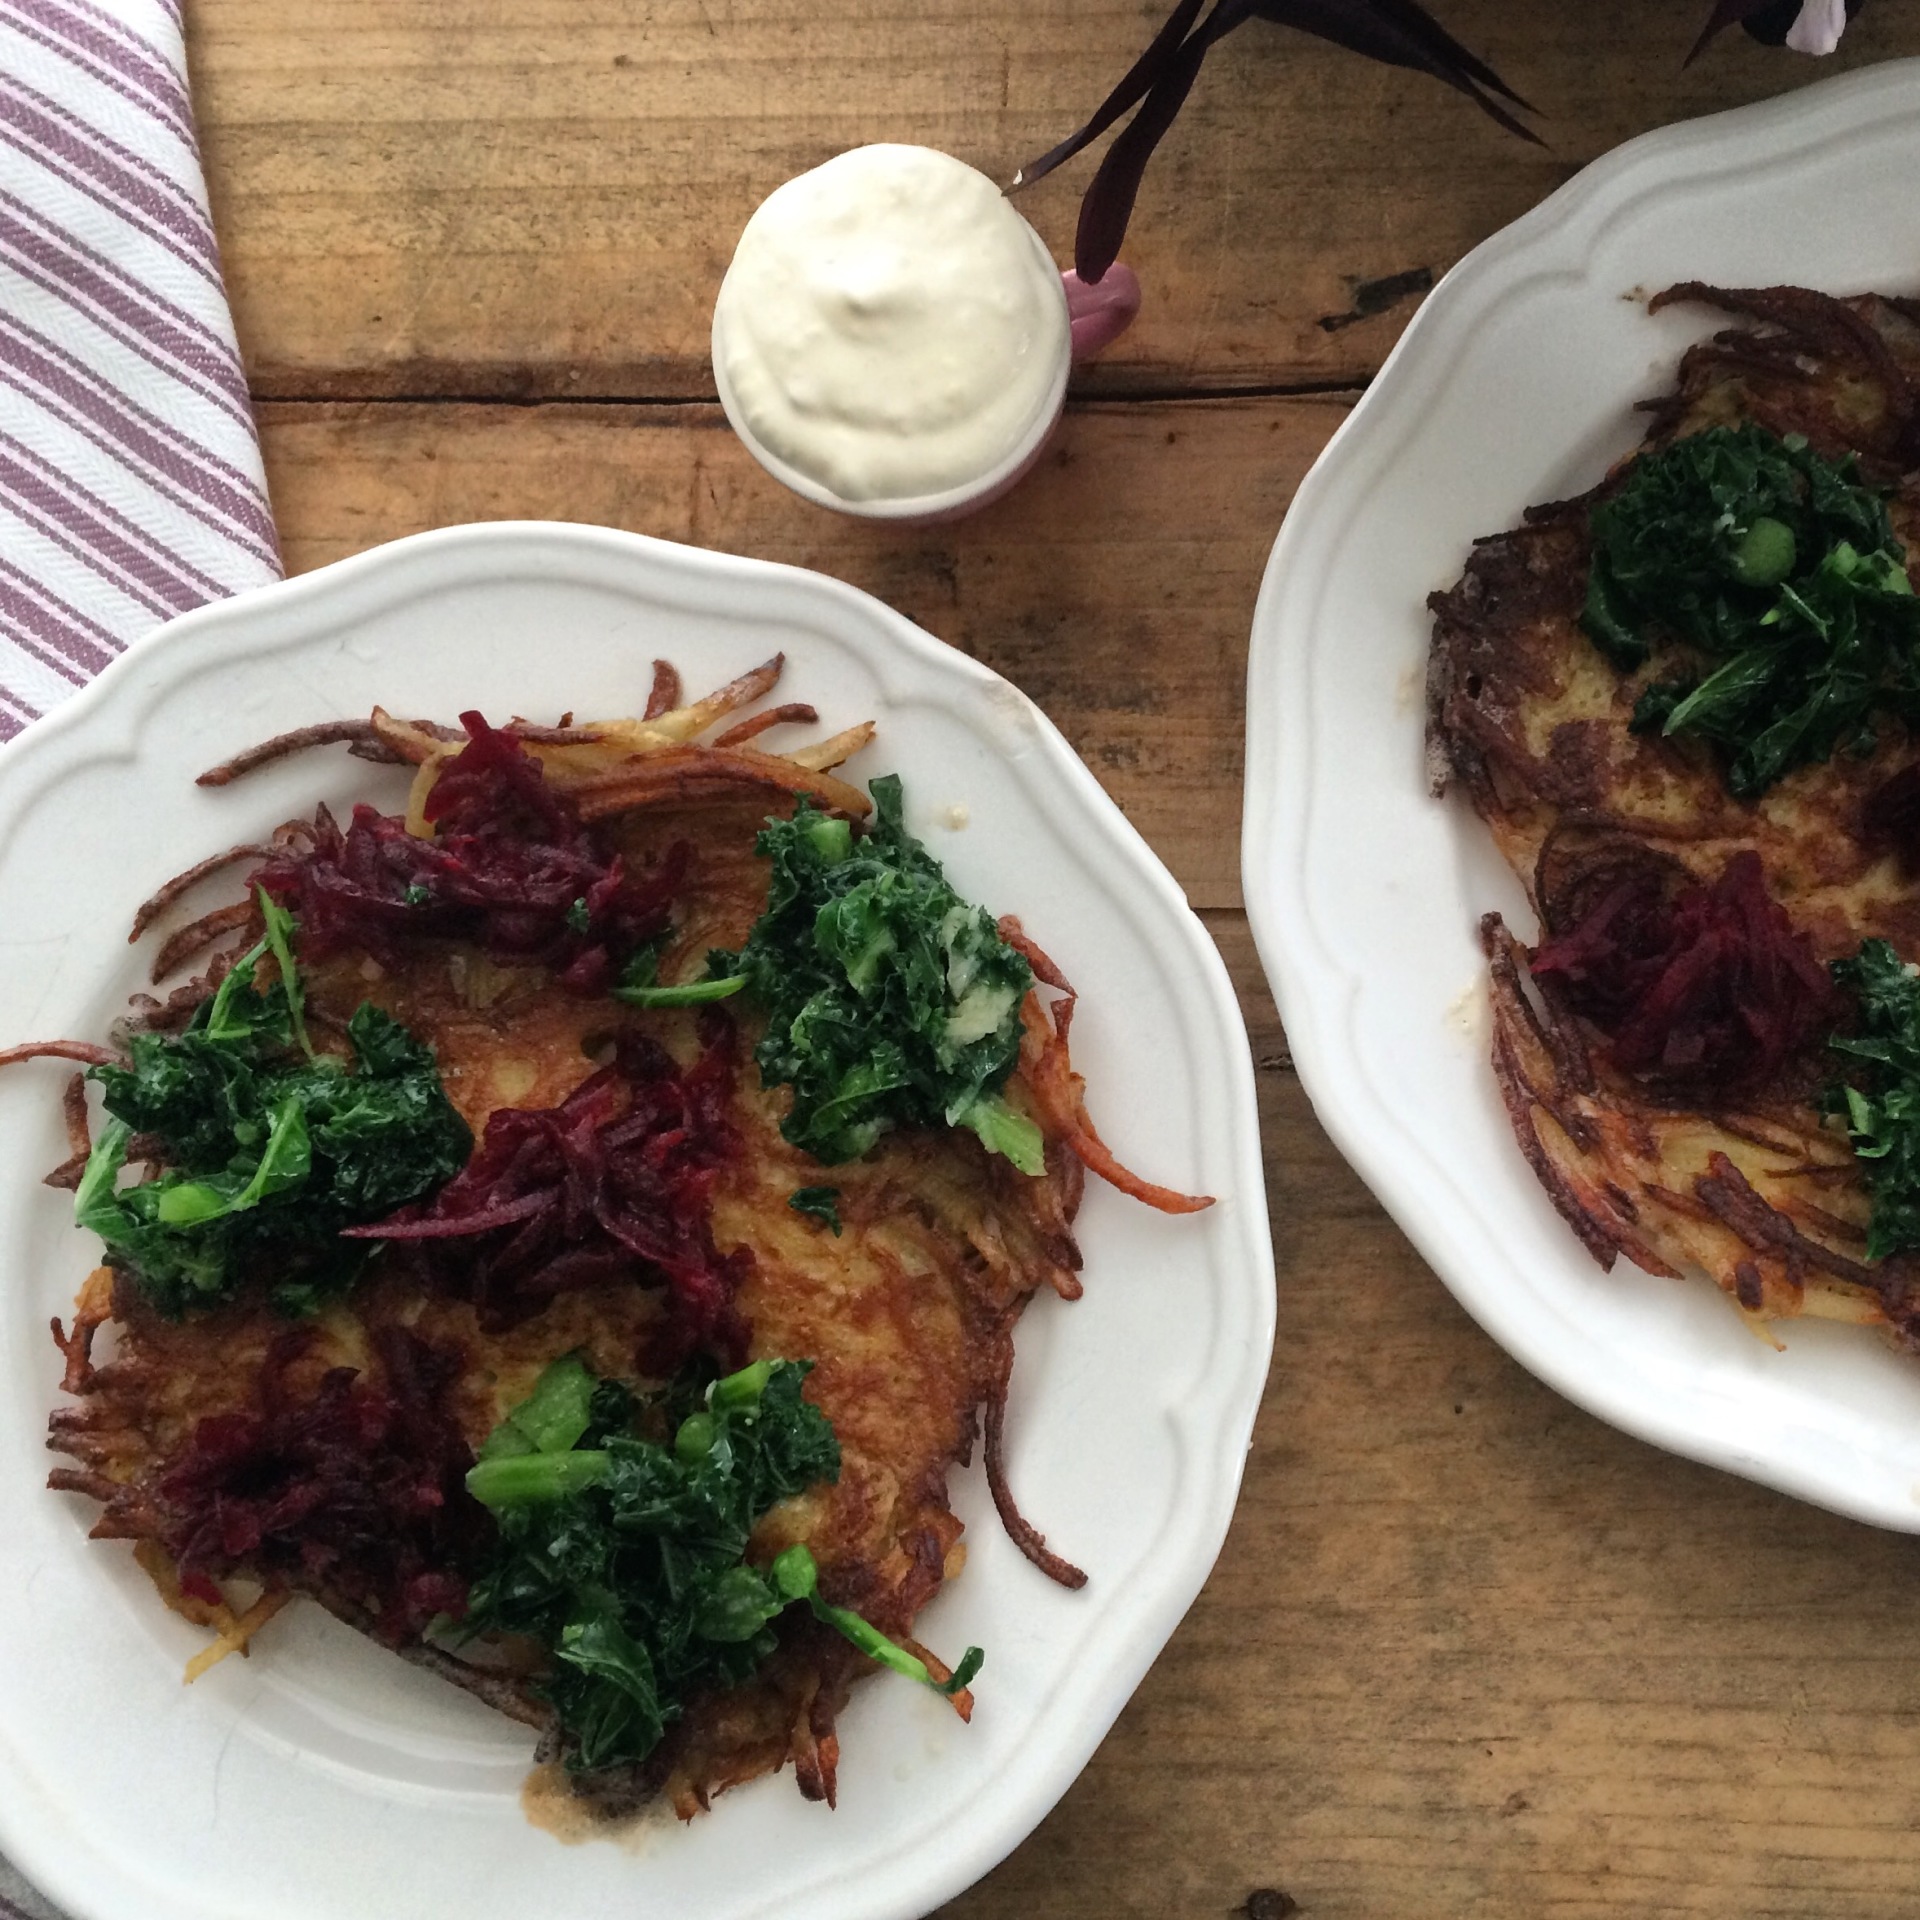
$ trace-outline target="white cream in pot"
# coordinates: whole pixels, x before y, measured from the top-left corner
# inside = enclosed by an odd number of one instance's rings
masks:
[[[968,488],[997,474],[1035,446],[1058,411],[1071,351],[1067,305],[1059,273],[1033,231],[986,176],[948,155],[912,145],[881,144],[849,151],[776,189],[748,221],[718,297],[713,328],[714,362],[728,410],[750,443],[848,504],[922,500]]]

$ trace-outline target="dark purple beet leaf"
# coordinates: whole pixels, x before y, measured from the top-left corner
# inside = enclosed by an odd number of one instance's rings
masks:
[[[1384,63],[1428,74],[1461,92],[1505,129],[1533,142],[1539,139],[1500,102],[1532,110],[1488,65],[1455,41],[1416,0],[1220,0],[1202,17],[1202,0],[1179,0],[1154,39],[1084,126],[1017,174],[1015,185],[1030,184],[1074,156],[1137,105],[1135,117],[1116,138],[1085,192],[1076,236],[1075,265],[1081,280],[1096,284],[1118,256],[1148,161],[1180,112],[1210,48],[1253,16],[1318,37]]]

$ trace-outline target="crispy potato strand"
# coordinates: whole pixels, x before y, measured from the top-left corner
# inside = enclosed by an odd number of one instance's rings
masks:
[[[671,663],[663,659],[656,659],[653,664],[653,681],[643,713],[645,721],[652,721],[680,705],[682,697],[682,684],[679,672]]]
[[[246,1658],[251,1640],[287,1603],[293,1596],[282,1588],[264,1593],[210,1644],[188,1662],[183,1675],[184,1683],[191,1685],[232,1653],[238,1652]]]
[[[817,709],[805,703],[793,702],[769,708],[740,722],[716,735],[712,744],[721,748],[741,745],[777,724],[812,724],[818,721]]]
[[[876,731],[875,722],[866,721],[833,736],[827,740],[797,749],[788,757],[797,765],[814,771],[823,771],[838,767],[869,744]]]
[[[123,1057],[114,1050],[86,1042],[69,1040],[52,1040],[28,1043],[0,1052],[0,1067],[35,1058],[61,1058],[91,1065],[119,1064]]]
[[[1216,1204],[1213,1196],[1191,1196],[1146,1181],[1119,1162],[1098,1135],[1085,1107],[1083,1078],[1072,1071],[1067,1042],[1076,996],[1058,967],[1025,933],[1017,917],[1004,916],[997,925],[1000,937],[1026,957],[1038,980],[1066,996],[1051,1017],[1031,990],[1022,1006],[1021,1072],[1054,1133],[1064,1141],[1083,1165],[1113,1186],[1157,1210],[1171,1214],[1197,1213]]]
[[[362,757],[373,758],[383,745],[372,722],[362,719],[319,722],[275,736],[237,754],[232,759],[200,774],[195,784],[204,787],[223,787],[240,777],[270,763],[320,745],[348,742],[363,750]]]
[[[155,957],[149,977],[156,984],[168,977],[187,960],[204,951],[229,933],[249,926],[260,913],[255,902],[248,900],[217,909],[179,928],[167,937]]]
[[[195,864],[165,883],[137,908],[128,935],[128,944],[135,944],[162,912],[201,881],[229,866],[247,858],[262,859],[269,858],[275,848],[269,843],[249,842],[240,844]]]
[[[1028,1560],[1060,1585],[1074,1591],[1086,1584],[1086,1573],[1048,1548],[1044,1536],[1023,1517],[1012,1494],[1004,1460],[1004,1423],[1014,1357],[1011,1320],[1004,1320],[993,1335],[993,1369],[985,1400],[983,1462],[992,1498],[1005,1531]]]
[[[592,821],[647,807],[728,800],[758,792],[808,797],[825,810],[863,819],[872,807],[865,793],[823,772],[813,772],[786,758],[742,749],[680,745],[662,749],[580,782],[571,790],[583,818]]]

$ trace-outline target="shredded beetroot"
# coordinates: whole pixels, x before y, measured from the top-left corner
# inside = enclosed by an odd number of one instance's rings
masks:
[[[1548,938],[1532,955],[1532,974],[1559,987],[1570,1005],[1609,1035],[1614,1062],[1628,1071],[1722,1093],[1752,1090],[1771,1078],[1804,1046],[1831,1031],[1839,1015],[1839,994],[1807,939],[1770,895],[1757,854],[1737,853],[1711,887],[1692,885],[1670,895],[1657,871],[1630,871],[1600,894],[1576,924]]]
[[[312,1328],[296,1329],[276,1339],[263,1365],[252,1409],[200,1419],[185,1449],[158,1478],[155,1506],[159,1537],[177,1563],[183,1590],[203,1600],[218,1600],[215,1579],[238,1571],[316,1588],[363,1613],[390,1644],[418,1634],[436,1614],[464,1612],[467,1586],[457,1569],[473,1564],[492,1534],[490,1518],[463,1486],[474,1458],[459,1428],[441,1407],[441,1394],[462,1363],[402,1328],[385,1326],[372,1335],[385,1383],[377,1387],[346,1366],[326,1371],[312,1397],[296,1403],[287,1396],[287,1370],[313,1343]]]
[[[654,1042],[631,1032],[619,1036],[615,1058],[553,1109],[496,1111],[469,1165],[433,1198],[349,1235],[388,1241],[418,1264],[427,1285],[470,1298],[489,1319],[509,1321],[538,1310],[561,1291],[621,1278],[670,1290],[670,1331],[651,1361],[667,1365],[700,1348],[728,1369],[745,1362],[747,1330],[735,1301],[751,1255],[742,1250],[722,1255],[711,1238],[710,1205],[715,1179],[741,1146],[727,1114],[735,1077],[735,1029],[723,1009],[711,1008],[701,1020],[701,1056],[684,1071]]]
[[[635,875],[579,816],[517,739],[470,712],[461,716],[470,742],[444,765],[425,806],[436,837],[427,840],[408,833],[403,819],[358,805],[345,832],[323,807],[317,816],[312,847],[276,854],[251,877],[298,917],[303,958],[316,960],[353,945],[390,960],[397,942],[414,935],[471,940],[498,961],[549,966],[571,990],[605,992],[624,958],[666,929],[670,904],[685,882],[690,855],[680,844],[652,872]]]

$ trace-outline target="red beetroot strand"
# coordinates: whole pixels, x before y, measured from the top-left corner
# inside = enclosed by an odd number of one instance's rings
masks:
[[[216,1580],[237,1572],[322,1588],[364,1611],[391,1644],[418,1633],[435,1614],[463,1612],[467,1593],[459,1569],[472,1564],[492,1532],[490,1519],[464,1488],[473,1453],[440,1401],[460,1362],[400,1327],[384,1327],[373,1333],[383,1381],[378,1385],[346,1367],[329,1369],[307,1399],[291,1399],[286,1375],[316,1337],[310,1327],[282,1334],[267,1353],[251,1408],[203,1419],[156,1485],[158,1536],[178,1564],[183,1590],[209,1603],[220,1598]]]
[[[1658,874],[1645,870],[1624,877],[1601,895],[1577,924],[1544,941],[1531,958],[1535,977],[1556,984],[1572,1007],[1608,1034],[1615,1063],[1630,1072],[1702,1090],[1735,1093],[1759,1087],[1810,1042],[1830,1032],[1838,1016],[1838,993],[1808,940],[1769,893],[1759,856],[1743,850],[1710,886],[1689,885],[1669,897]]]
[[[404,939],[426,937],[468,940],[502,963],[544,964],[575,992],[604,993],[625,957],[666,930],[671,903],[684,884],[691,855],[680,844],[650,873],[634,874],[547,780],[539,764],[515,737],[490,727],[478,712],[462,715],[470,742],[446,762],[425,804],[433,839],[408,834],[404,819],[360,805],[344,831],[324,807],[317,817],[311,848],[277,854],[251,877],[299,918],[303,957],[313,961],[356,945],[390,961]]]
[[[621,1034],[614,1059],[554,1108],[493,1113],[472,1161],[429,1202],[403,1209],[383,1223],[347,1230],[350,1237],[388,1240],[433,1289],[472,1299],[489,1320],[509,1322],[537,1311],[562,1290],[620,1279],[668,1289],[672,1310],[662,1363],[699,1349],[729,1368],[745,1363],[747,1328],[735,1303],[749,1257],[743,1250],[724,1255],[714,1246],[710,1224],[711,1195],[718,1174],[741,1150],[728,1111],[735,1075],[735,1029],[723,1009],[713,1008],[701,1020],[702,1052],[692,1066],[681,1070],[659,1046],[639,1034]]]

